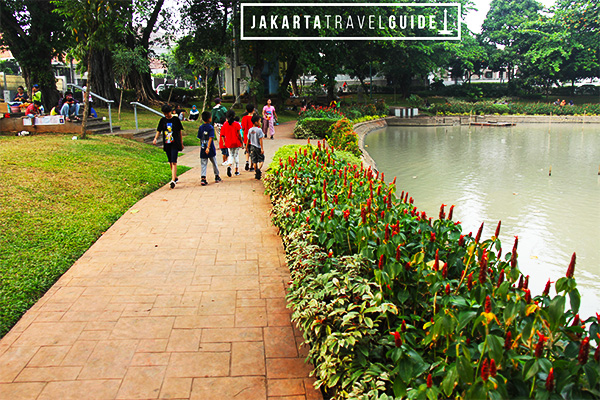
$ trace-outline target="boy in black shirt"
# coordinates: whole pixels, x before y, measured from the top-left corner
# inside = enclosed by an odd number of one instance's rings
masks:
[[[204,123],[199,127],[197,136],[201,141],[201,148],[200,152],[201,164],[201,185],[206,187],[207,183],[206,176],[208,161],[212,163],[215,176],[215,182],[218,183],[222,181],[220,177],[216,159],[216,149],[214,143],[215,134],[213,126],[211,124],[211,113],[205,110],[202,114],[202,119]]]
[[[178,181],[177,172],[177,162],[178,152],[184,149],[182,138],[183,134],[183,127],[181,122],[178,117],[172,115],[172,109],[168,104],[164,104],[161,109],[165,117],[161,118],[158,124],[157,131],[152,144],[156,145],[158,137],[162,132],[163,138],[163,148],[166,153],[171,169],[172,179],[169,186],[173,189]]]

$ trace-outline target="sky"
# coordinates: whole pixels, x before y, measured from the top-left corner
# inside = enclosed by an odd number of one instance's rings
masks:
[[[465,20],[469,29],[475,33],[481,33],[481,26],[484,20],[489,9],[490,4],[491,0],[472,0],[478,11],[470,11]],[[539,0],[544,6],[549,7],[555,4],[555,0]]]

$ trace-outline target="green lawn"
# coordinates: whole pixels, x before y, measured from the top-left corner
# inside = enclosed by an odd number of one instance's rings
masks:
[[[111,136],[95,136],[85,140],[72,140],[70,135],[38,135],[27,137],[0,136],[0,167],[4,174],[0,184],[0,296],[0,337],[4,335],[18,320],[93,243],[132,205],[170,180],[170,171],[162,149]],[[189,168],[179,167],[181,173]]]

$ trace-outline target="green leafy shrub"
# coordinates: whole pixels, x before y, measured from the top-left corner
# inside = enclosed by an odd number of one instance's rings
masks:
[[[476,115],[495,114],[528,115],[600,115],[600,104],[590,104],[569,106],[569,105],[561,107],[557,105],[546,103],[524,103],[496,104],[492,102],[477,102],[473,103],[461,101],[454,101],[456,102],[438,103],[433,105],[432,110],[438,114],[447,115],[467,115],[472,114]]]
[[[319,137],[316,135],[306,127],[302,124],[297,123],[294,128],[293,134],[296,139],[316,139]]]
[[[479,399],[530,398],[543,399],[596,398],[600,396],[600,361],[598,316],[582,319],[578,316],[580,297],[574,277],[575,255],[564,276],[554,284],[555,295],[551,295],[552,281],[539,296],[530,292],[527,278],[518,270],[517,239],[509,251],[503,251],[499,237],[500,223],[491,239],[481,238],[482,227],[475,236],[462,234],[461,225],[452,221],[453,207],[447,210],[443,204],[436,220],[417,210],[408,194],[403,192],[396,198],[395,183],[386,183],[383,175],[358,165],[349,165],[319,143],[317,147],[309,146],[298,148],[286,159],[280,158],[274,172],[266,175],[265,185],[273,203],[273,221],[282,234],[292,278],[288,299],[294,309],[292,319],[303,329],[305,341],[311,346],[308,356],[315,366],[316,384],[336,399],[381,399],[402,398],[417,399],[460,398]]]
[[[407,99],[408,101],[409,106],[414,107],[422,107],[424,103],[423,99],[419,96],[415,94],[413,94]]]
[[[311,137],[325,138],[328,130],[330,127],[332,125],[340,119],[322,118],[305,118],[301,123],[301,124],[305,130],[309,131],[312,136]]]
[[[344,119],[339,120],[330,126],[326,134],[327,140],[330,146],[337,150],[341,150],[346,151],[357,156],[361,156],[361,152],[358,146],[358,137],[353,128],[353,123],[345,117]]]
[[[298,122],[302,123],[306,119],[314,118],[327,119],[333,119],[335,120],[343,118],[343,115],[338,109],[329,107],[312,107],[304,111],[299,113],[298,118]]]

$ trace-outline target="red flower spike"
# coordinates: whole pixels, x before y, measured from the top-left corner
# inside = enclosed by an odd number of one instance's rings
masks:
[[[389,224],[386,224],[385,229],[384,240],[386,243],[389,239],[389,232],[390,234],[389,228]]]
[[[442,276],[445,280],[447,278],[448,272],[448,264],[446,263],[444,263],[442,270]]]
[[[330,250],[328,254],[328,257],[331,258],[333,257],[333,252]]]
[[[406,192],[402,191],[401,194],[400,199],[403,203],[404,201],[404,193]],[[394,177],[394,183],[395,181],[396,177],[395,179]]]
[[[405,270],[409,271],[411,266],[410,263],[411,262],[406,262],[405,265]]]
[[[548,296],[550,291],[551,283],[550,279],[549,279],[546,284],[545,288],[543,292],[543,296]]]
[[[396,178],[395,176],[392,182],[392,184],[394,184],[395,186],[396,182]]]
[[[487,358],[483,360],[481,372],[481,378],[485,381],[487,381],[489,379],[490,373],[490,368],[489,363]]]
[[[538,342],[536,345],[534,354],[536,358],[538,358],[542,357],[543,353],[543,349],[546,338],[544,335],[539,332],[538,331],[539,338]]]
[[[488,263],[487,256],[487,250],[485,249],[484,248],[482,256],[480,260],[480,266],[479,281],[482,285],[486,282],[487,278],[487,261]]]
[[[436,236],[434,232],[431,232],[430,235],[431,236],[430,239],[431,242],[435,242],[436,238]]]
[[[377,196],[380,196],[381,194],[381,186],[378,186],[377,191]]]
[[[410,204],[414,204],[414,199],[411,197],[410,196],[409,202]]]
[[[348,222],[350,211],[348,210],[344,210],[343,212],[343,216],[346,222],[347,220]]]
[[[432,373],[428,374],[427,379],[427,388],[431,388],[433,384],[432,379],[432,375],[430,374]]]
[[[500,231],[501,225],[501,221],[499,221],[495,231],[494,237],[497,238],[498,238]]]
[[[473,273],[471,272],[468,277],[467,282],[468,291],[469,290],[471,290],[473,286]]]
[[[513,246],[512,253],[515,253],[516,254],[518,243],[518,236],[515,236],[515,240]]]
[[[352,184],[351,182],[349,186],[348,198],[349,200],[352,196]]]
[[[445,294],[448,295],[450,294],[450,286],[448,283],[445,288]]]
[[[309,223],[310,222],[310,218],[308,215],[306,218],[306,222]]]
[[[401,326],[401,332],[403,332],[403,333],[407,331],[407,328],[405,320],[403,320]]]
[[[465,237],[464,235],[460,235],[459,239],[458,244],[459,247],[463,247],[465,242]]]
[[[492,358],[490,361],[490,375],[491,377],[495,377],[497,374],[497,368],[495,360]]]
[[[467,338],[466,340],[466,344],[469,345],[470,345],[471,341],[471,338]]]
[[[599,347],[598,345],[594,354],[594,359],[596,362],[600,362],[600,344]]]
[[[380,257],[378,265],[378,266],[381,271],[383,268],[384,256],[383,253]]]
[[[382,171],[381,176],[381,182],[384,183],[385,183],[384,174]]]
[[[435,257],[433,268],[436,271],[440,270],[439,269],[439,249],[437,249],[436,248]],[[433,232],[432,235],[434,235]]]
[[[511,331],[508,331],[506,334],[504,347],[506,351],[507,350],[510,350],[512,347],[512,335]]]
[[[484,308],[486,313],[491,313],[492,309],[490,296],[488,295],[487,295],[485,300],[485,304]]]
[[[545,385],[547,391],[552,392],[554,389],[554,375],[553,368],[551,368],[548,374]]]
[[[589,337],[586,337],[581,341],[579,353],[578,358],[578,362],[581,366],[586,364],[588,360],[590,344],[589,343]]]
[[[521,290],[523,289],[523,277],[521,274],[518,285],[518,289]]]
[[[330,214],[329,219],[333,219],[334,217],[334,209],[332,208],[330,212]]]
[[[580,324],[580,319],[579,314],[576,314],[574,318],[571,326],[579,326]]]
[[[453,216],[453,211],[455,206],[453,205],[452,205],[449,210],[448,219],[448,220],[452,220]]]
[[[385,214],[385,212],[383,211],[381,211],[380,215],[380,219],[382,219],[383,221]]]
[[[502,253],[502,247],[500,247],[498,251],[497,258],[499,260],[501,259]]]
[[[524,280],[523,285],[523,289],[526,290],[528,289],[529,277],[529,275],[527,275]]]
[[[322,222],[324,221],[325,213],[325,211],[322,211],[320,219],[321,223]]]
[[[439,212],[439,219],[441,220],[445,219],[445,212],[444,210],[445,204],[441,204]]]
[[[482,223],[477,233],[475,240],[476,243],[480,243],[479,242],[481,238],[482,231],[483,229],[484,223]]]
[[[505,271],[506,270],[502,269],[499,276],[497,285],[498,289],[503,282],[504,282],[505,275]]]
[[[400,333],[396,331],[397,332],[390,332],[390,334],[394,336],[394,342],[396,347],[401,347],[402,345],[402,341]]]
[[[574,274],[575,265],[576,261],[576,253],[574,252],[571,259],[566,275],[567,278],[573,278]]]
[[[527,304],[531,303],[531,293],[529,289],[526,289],[525,292],[525,300]]]
[[[363,207],[361,207],[361,215],[362,223],[365,224],[366,224],[366,209]]]

